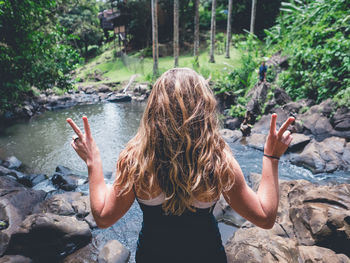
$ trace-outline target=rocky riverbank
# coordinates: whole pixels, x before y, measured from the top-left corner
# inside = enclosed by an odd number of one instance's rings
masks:
[[[106,242],[101,242],[102,238],[92,234],[97,227],[90,210],[89,196],[72,190],[85,186],[88,182],[68,168],[62,166],[58,166],[53,176],[49,178],[45,175],[35,174],[26,174],[19,171],[21,163],[17,158],[11,157],[0,162],[0,240],[0,262],[20,262],[24,263],[35,262],[61,262],[68,263],[84,262],[117,263],[128,262],[131,253],[118,240],[110,240]],[[51,191],[35,190],[40,184],[52,189]]]
[[[100,241],[107,239],[101,237],[103,231],[96,235],[98,229],[90,210],[89,196],[79,191],[88,187],[88,182],[85,175],[81,175],[66,167],[58,166],[52,176],[48,177],[41,174],[26,174],[20,171],[22,163],[14,156],[0,162],[0,237],[2,241],[0,245],[0,262],[58,262],[71,263],[82,262],[86,263],[99,262],[128,262],[131,252],[117,240]],[[229,239],[225,247],[229,262],[350,262],[350,254],[348,248],[350,244],[350,184],[324,185],[317,185],[304,180],[293,181],[280,181],[280,201],[277,219],[274,227],[270,230],[264,230],[257,227],[248,222],[231,209],[222,197],[214,209],[214,214],[218,220],[241,228]],[[254,191],[257,191],[261,175],[257,174],[251,174],[248,179]],[[111,172],[104,177],[112,177]],[[45,191],[37,189],[49,189]]]
[[[287,158],[294,164],[309,169],[314,174],[341,170],[350,171],[350,109],[346,107],[337,107],[331,99],[326,100],[317,105],[312,98],[296,101],[292,101],[288,94],[282,89],[274,87],[269,83],[265,82],[255,86],[247,95],[249,100],[246,106],[247,110],[246,114],[244,118],[234,118],[227,115],[224,121],[224,126],[227,130],[222,132],[225,137],[228,141],[235,141],[239,139],[244,138],[241,142],[259,150],[263,150],[264,143],[269,130],[271,115],[273,113],[278,113],[277,123],[278,128],[290,116],[294,116],[296,120],[294,124],[290,128],[294,139],[289,148]],[[277,53],[266,63],[270,66],[274,66],[277,73],[282,71],[286,66],[288,59]],[[229,94],[223,94],[218,97],[220,101],[224,100],[233,103],[235,102],[235,98]],[[228,130],[236,131],[234,133]]]
[[[349,210],[350,204],[350,184],[342,184],[330,186],[322,186],[316,185],[304,180],[296,180],[294,181],[280,181],[280,200],[277,218],[274,227],[270,230],[266,230],[259,228],[248,222],[244,223],[242,227],[235,233],[227,243],[225,247],[228,259],[228,262],[303,262],[337,262],[341,263],[350,262],[350,214]],[[260,175],[252,174],[253,189],[257,190],[260,179]]]
[[[78,84],[78,88],[69,90],[62,95],[57,95],[51,90],[47,90],[39,95],[38,96],[28,95],[21,105],[16,106],[13,111],[4,112],[0,112],[0,123],[9,122],[18,119],[27,119],[48,110],[57,110],[71,107],[76,105],[91,104],[102,102],[127,102],[132,100],[137,101],[145,101],[149,96],[151,89],[150,85],[146,83],[134,83],[131,81],[123,87],[121,83],[95,84],[97,83],[87,84],[82,83]]]

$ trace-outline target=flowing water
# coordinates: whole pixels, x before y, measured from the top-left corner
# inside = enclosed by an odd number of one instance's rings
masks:
[[[87,115],[93,136],[100,150],[104,171],[113,172],[120,152],[129,140],[136,134],[145,105],[145,103],[131,102],[129,103],[103,103],[92,105],[84,105],[58,111],[46,112],[28,121],[19,122],[8,127],[0,134],[0,160],[13,155],[23,162],[26,172],[37,173],[44,173],[49,176],[53,174],[57,165],[64,165],[76,171],[82,175],[87,176],[86,166],[73,150],[70,144],[73,131],[66,122],[67,117],[72,118],[82,130],[83,128],[81,116]],[[136,201],[126,215],[110,228],[94,230],[93,235],[102,240],[117,239],[132,251],[130,262],[134,262],[133,258],[142,219],[142,213]],[[343,182],[350,182],[350,172],[341,171],[330,174],[324,174],[314,175],[307,170],[290,164],[287,156],[281,159],[279,173],[281,179],[304,179],[314,182],[322,183]],[[232,150],[246,176],[253,172],[261,173],[262,163],[262,152],[252,149],[241,144],[237,143],[231,145]],[[224,243],[231,236],[236,228],[219,223],[220,229]],[[87,185],[78,189],[88,194]],[[107,179],[107,183],[112,183],[112,179]]]

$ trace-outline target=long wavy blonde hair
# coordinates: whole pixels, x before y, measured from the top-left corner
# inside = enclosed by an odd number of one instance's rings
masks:
[[[230,189],[234,182],[232,162],[227,157],[229,148],[219,133],[215,98],[206,80],[194,71],[188,68],[174,68],[161,75],[154,85],[145,110],[137,133],[128,143],[125,149],[121,152],[117,165],[117,175],[113,187],[118,187],[120,195],[132,190],[133,186],[150,196],[150,189],[159,188],[165,193],[166,199],[162,206],[164,211],[168,214],[180,215],[187,209],[193,211],[192,203],[196,200],[214,200],[219,198],[221,192]]]

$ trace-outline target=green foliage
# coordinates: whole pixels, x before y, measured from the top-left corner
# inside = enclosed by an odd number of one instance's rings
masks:
[[[331,97],[340,92],[344,95],[343,89],[350,86],[350,40],[349,36],[350,30],[349,24],[350,20],[349,12],[350,4],[348,0],[321,0],[319,1],[308,1],[305,3],[301,1],[294,1],[290,3],[282,3],[281,14],[278,19],[276,25],[269,30],[265,30],[267,36],[266,41],[269,48],[273,47],[276,50],[282,50],[290,56],[288,73],[279,76],[281,85],[289,94],[293,99],[312,98],[318,102]],[[338,99],[342,96],[338,94]]]
[[[68,43],[74,39],[74,37],[66,34],[65,30],[60,26],[49,27],[51,24],[49,14],[55,7],[55,1],[47,0],[34,1],[30,0],[19,1],[7,1],[1,6],[3,13],[0,17],[0,80],[0,109],[6,109],[10,108],[23,99],[24,94],[30,90],[32,86],[42,89],[50,88],[55,86],[63,88],[71,84],[69,73],[79,61],[79,56]]]
[[[81,55],[86,57],[90,57],[94,56],[98,54],[98,49],[97,44],[99,47],[102,43],[103,37],[103,32],[100,26],[100,22],[98,18],[98,14],[99,8],[97,0],[80,0],[78,5],[75,1],[63,1],[57,4],[58,11],[57,15],[58,17],[58,21],[61,25],[67,29],[67,33],[78,37],[71,41],[70,44],[79,50]]]
[[[257,38],[253,35],[249,34],[245,39],[240,42],[236,43],[238,50],[242,53],[241,60],[241,67],[233,69],[232,71],[227,74],[221,74],[216,83],[215,90],[218,93],[227,92],[231,92],[238,96],[244,96],[248,90],[254,86],[257,80],[257,76],[255,71],[259,64],[259,47],[261,44]]]
[[[348,87],[340,91],[335,95],[334,100],[337,104],[339,106],[345,106],[349,108],[350,108],[350,86],[348,86]]]

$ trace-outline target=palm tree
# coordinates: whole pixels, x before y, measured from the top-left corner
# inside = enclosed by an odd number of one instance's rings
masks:
[[[173,44],[174,62],[174,66],[176,67],[178,66],[179,48],[179,0],[174,0],[174,37]]]
[[[195,9],[194,26],[194,54],[196,65],[198,65],[199,47],[199,0],[195,0]]]
[[[216,0],[212,0],[212,6],[211,23],[211,35],[210,39],[211,41],[210,54],[210,58],[209,62],[211,63],[215,63],[214,55],[215,45],[215,38],[216,20]]]
[[[257,0],[252,0],[251,18],[250,31],[251,34],[254,34],[255,19],[256,17],[256,6]]]
[[[153,49],[153,77],[157,77],[158,75],[158,21],[157,23],[158,0],[151,0],[151,4],[152,20],[152,29]]]
[[[229,0],[228,6],[228,10],[227,25],[227,34],[226,51],[226,58],[230,58],[230,51],[231,33],[231,23],[232,5],[232,0]]]

